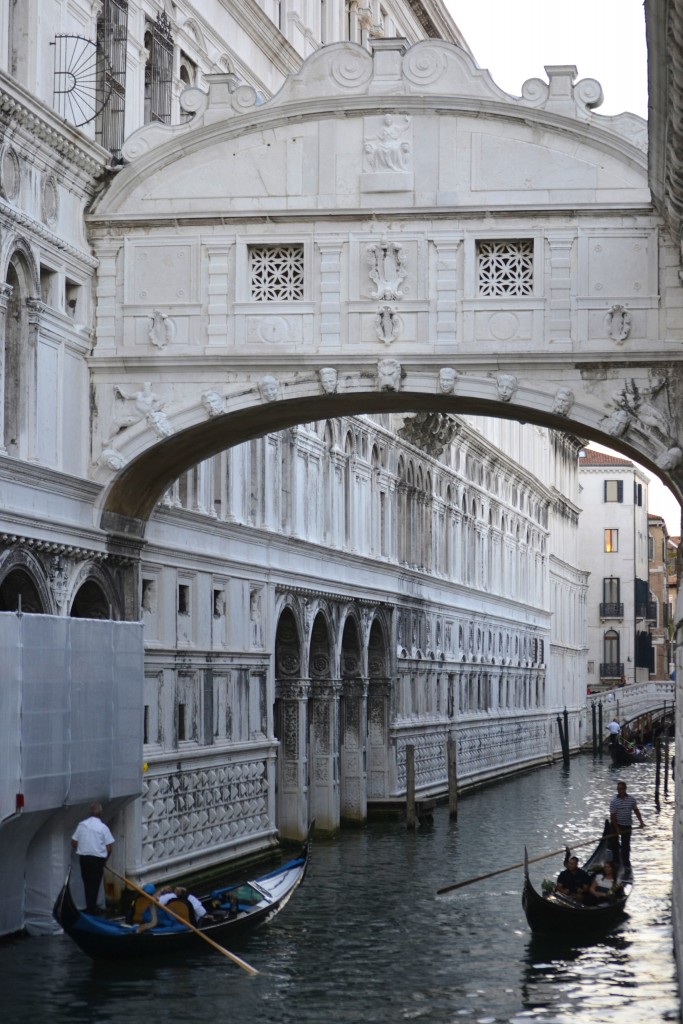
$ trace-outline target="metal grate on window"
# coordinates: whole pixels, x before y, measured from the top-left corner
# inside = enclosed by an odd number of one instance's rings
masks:
[[[533,294],[533,240],[479,240],[477,244],[477,259],[478,291],[480,295],[491,296],[520,296]]]
[[[145,33],[145,44],[149,54],[145,69],[145,123],[158,122],[171,124],[172,73],[173,63],[173,42],[170,21],[163,10],[154,23],[147,23]]]
[[[102,11],[97,23],[97,35],[98,43],[106,59],[98,85],[98,90],[109,98],[96,120],[96,137],[98,142],[112,153],[115,162],[119,162],[124,138],[128,0],[104,0]]]
[[[249,263],[251,299],[255,301],[289,301],[304,299],[304,246],[299,244],[278,246],[272,245],[253,246],[249,247]]]

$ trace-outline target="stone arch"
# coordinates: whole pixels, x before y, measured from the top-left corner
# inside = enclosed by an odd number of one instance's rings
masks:
[[[70,617],[89,619],[106,619],[113,618],[113,609],[100,582],[90,576],[79,586],[74,595],[69,612]]]
[[[21,606],[21,611],[30,614],[55,614],[55,608],[43,567],[35,556],[30,551],[21,548],[10,551],[0,562],[0,611],[17,611]]]
[[[0,331],[0,376],[2,380],[2,403],[0,407],[0,449],[15,457],[28,455],[29,391],[33,353],[30,338],[31,325],[30,304],[40,294],[38,270],[30,246],[20,237],[6,247],[7,256],[3,263],[2,286],[0,290],[0,321],[4,321]]]
[[[375,614],[370,625],[367,646],[368,682],[367,711],[367,801],[381,801],[389,797],[388,753],[390,748],[389,731],[391,695],[391,673],[390,632],[388,623],[383,615]]]

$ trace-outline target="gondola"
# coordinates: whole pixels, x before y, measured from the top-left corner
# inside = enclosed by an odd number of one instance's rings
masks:
[[[629,749],[619,742],[612,746],[611,750],[613,763],[619,766],[623,766],[640,763],[646,763],[650,759],[647,753],[637,753]]]
[[[95,959],[120,960],[166,956],[205,949],[208,945],[197,932],[174,920],[165,926],[139,931],[137,925],[128,923],[123,917],[110,918],[90,915],[78,909],[70,892],[70,868],[64,884],[55,902],[53,916],[68,936],[87,954]],[[309,861],[311,841],[310,834],[298,855],[275,869],[252,880],[213,890],[200,899],[210,913],[212,921],[199,927],[201,933],[219,944],[224,944],[268,922],[281,911],[304,878]]]
[[[522,897],[522,903],[529,926],[533,932],[553,933],[557,936],[583,934],[607,930],[623,918],[627,900],[633,886],[632,878],[626,879],[620,877],[621,871],[617,872],[620,889],[619,894],[594,904],[582,904],[571,897],[555,892],[545,895],[539,894],[532,885],[529,878],[527,852],[525,848],[525,876]],[[609,820],[606,820],[603,835],[597,847],[582,867],[588,873],[596,873],[604,865],[606,852],[611,849],[614,857],[614,838]]]

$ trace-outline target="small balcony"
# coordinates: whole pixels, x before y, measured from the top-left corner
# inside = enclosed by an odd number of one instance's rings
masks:
[[[623,618],[624,614],[624,607],[623,603],[600,603],[600,617],[604,619],[609,618]]]
[[[624,663],[600,663],[600,679],[620,679],[624,673]]]

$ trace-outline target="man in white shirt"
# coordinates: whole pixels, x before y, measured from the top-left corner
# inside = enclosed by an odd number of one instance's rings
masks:
[[[86,898],[86,913],[94,915],[98,914],[97,899],[102,881],[105,863],[110,854],[115,839],[105,823],[101,820],[102,808],[100,803],[94,802],[90,807],[90,816],[79,823],[71,839],[71,844],[79,856],[81,874]]]
[[[617,742],[621,731],[621,728],[616,718],[609,723],[608,728],[610,735],[609,739],[610,747],[614,746]]]

